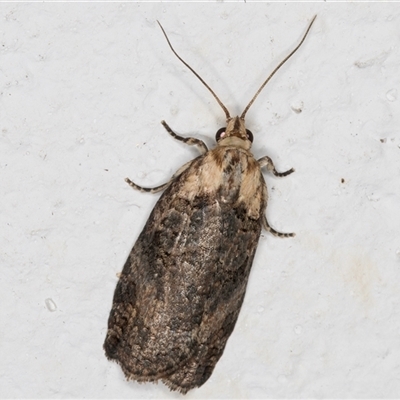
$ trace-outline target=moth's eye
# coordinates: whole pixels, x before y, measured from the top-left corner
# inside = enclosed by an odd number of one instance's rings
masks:
[[[226,127],[222,128],[221,128],[217,131],[216,135],[216,139],[217,143],[220,139],[224,138],[226,131]]]
[[[253,135],[251,131],[247,129],[246,130],[248,140],[250,140],[250,142],[253,142]]]

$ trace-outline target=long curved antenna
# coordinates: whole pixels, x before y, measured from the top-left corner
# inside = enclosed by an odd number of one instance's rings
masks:
[[[244,119],[247,112],[255,100],[266,85],[269,81],[274,75],[282,66],[299,48],[303,43],[309,32],[313,23],[318,15],[315,15],[312,19],[305,34],[300,42],[292,52],[282,61],[280,63],[273,71],[268,77],[264,83],[263,83],[250,102],[244,110],[240,118]]]
[[[168,44],[172,51],[176,56],[187,68],[193,72],[193,73],[203,84],[211,93],[217,101],[218,103],[224,111],[226,115],[227,120],[231,118],[228,110],[210,87],[200,76],[196,71],[179,56],[172,46],[166,33],[160,22],[157,19],[157,22],[159,25],[168,43]]]

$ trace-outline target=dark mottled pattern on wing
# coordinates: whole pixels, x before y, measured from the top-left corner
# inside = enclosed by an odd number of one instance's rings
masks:
[[[236,322],[245,293],[248,278],[261,230],[261,220],[248,218],[244,205],[229,192],[232,201],[226,202],[226,191],[221,190],[213,195],[200,195],[190,200],[179,197],[179,188],[193,171],[189,168],[166,190],[157,203],[127,260],[115,291],[113,304],[108,323],[109,328],[104,346],[108,358],[117,361],[121,366],[127,378],[142,381],[153,381],[161,378],[170,388],[185,393],[192,388],[200,386],[208,379],[222,353]],[[223,170],[223,174],[237,174],[238,167]],[[202,161],[202,157],[194,161],[193,168],[198,168]]]

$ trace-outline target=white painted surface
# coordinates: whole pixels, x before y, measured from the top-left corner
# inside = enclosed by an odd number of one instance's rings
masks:
[[[0,111],[1,229],[0,389],[1,397],[182,398],[164,386],[126,382],[118,365],[106,361],[102,348],[116,277],[158,197],[135,192],[123,181],[126,176],[144,186],[164,183],[180,166],[198,153],[168,137],[159,121],[164,118],[177,133],[199,137],[212,146],[215,131],[224,124],[224,115],[210,94],[171,53],[155,21],[160,19],[178,52],[204,77],[233,114],[240,113],[267,75],[297,43],[314,13],[319,15],[304,46],[274,78],[247,114],[247,127],[255,133],[254,155],[270,155],[281,171],[294,166],[296,173],[281,179],[265,174],[271,197],[266,215],[277,230],[297,232],[295,239],[279,239],[265,233],[261,239],[239,321],[223,355],[208,383],[185,398],[400,397],[400,198],[400,108],[400,11],[398,4],[344,3],[214,3],[9,3],[0,5]]]

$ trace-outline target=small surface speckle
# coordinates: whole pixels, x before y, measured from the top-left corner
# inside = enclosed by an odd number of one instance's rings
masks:
[[[53,312],[57,310],[57,307],[55,303],[51,298],[47,298],[46,300],[45,298],[45,304],[47,308],[50,312]]]
[[[297,101],[299,102],[296,102],[291,105],[291,109],[296,113],[299,114],[303,111],[304,105],[302,101]]]
[[[297,335],[300,335],[302,332],[302,327],[300,325],[296,325],[298,326],[295,326],[294,331]]]
[[[386,94],[387,99],[391,102],[393,102],[397,100],[397,89],[393,89],[389,90]]]

